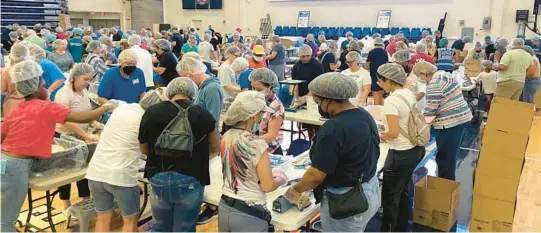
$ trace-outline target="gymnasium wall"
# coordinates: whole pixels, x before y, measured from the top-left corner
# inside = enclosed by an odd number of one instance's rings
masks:
[[[219,32],[232,32],[235,27],[242,27],[244,35],[259,35],[260,19],[270,14],[272,25],[291,26],[296,25],[298,11],[303,10],[311,11],[310,25],[323,26],[375,26],[378,10],[392,10],[391,26],[428,27],[436,29],[440,18],[448,11],[448,15],[444,34],[449,37],[458,37],[461,33],[460,20],[464,20],[464,27],[471,27],[475,29],[476,39],[482,39],[486,34],[510,37],[516,35],[517,26],[515,22],[515,14],[517,9],[533,9],[533,0],[224,0],[223,10],[182,10],[181,0],[163,0],[165,22],[174,25],[180,25],[185,26],[192,25],[192,21],[202,21],[204,29],[210,24]],[[492,15],[492,29],[488,31],[481,30],[483,17]]]

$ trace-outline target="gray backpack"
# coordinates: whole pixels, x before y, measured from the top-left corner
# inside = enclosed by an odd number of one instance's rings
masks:
[[[155,154],[160,156],[173,157],[183,157],[187,156],[191,157],[193,149],[194,142],[194,138],[188,116],[189,116],[189,111],[193,105],[190,105],[186,110],[173,101],[170,101],[174,106],[178,108],[178,112],[174,119],[167,125],[158,138],[155,145]]]
[[[425,146],[429,142],[430,138],[430,126],[427,124],[424,116],[419,109],[416,104],[410,105],[406,99],[402,96],[397,94],[396,96],[400,99],[407,105],[409,109],[408,128],[408,132],[406,132],[400,127],[400,133],[407,138],[413,145],[418,146]]]

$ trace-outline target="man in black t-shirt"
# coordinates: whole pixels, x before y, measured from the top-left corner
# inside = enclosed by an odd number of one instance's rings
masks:
[[[174,156],[162,156],[156,154],[155,145],[162,132],[175,117],[179,110],[172,102],[166,101],[153,105],[147,109],[141,120],[138,139],[140,143],[141,152],[147,156],[144,177],[148,179],[152,189],[151,207],[160,210],[160,215],[154,215],[155,221],[153,229],[162,232],[170,232],[174,231],[185,232],[196,232],[196,222],[203,199],[204,186],[210,185],[209,163],[210,159],[209,154],[217,154],[220,148],[218,131],[215,127],[215,120],[208,111],[192,102],[196,94],[196,85],[191,79],[183,77],[174,79],[167,90],[167,97],[181,107],[185,109],[191,106],[188,112],[188,119],[193,133],[193,147],[190,155],[179,153]],[[177,207],[169,208],[173,205]]]
[[[167,86],[174,78],[178,77],[178,72],[177,74],[176,68],[178,61],[177,57],[171,51],[171,43],[164,39],[159,39],[154,42],[158,56],[156,59],[153,59],[155,63],[158,63],[158,66],[153,68],[154,72],[158,73],[162,78],[164,82],[161,86]]]
[[[372,81],[371,88],[372,95],[374,99],[374,105],[383,105],[383,97],[382,88],[378,84],[377,69],[382,65],[388,62],[388,54],[383,48],[383,40],[380,38],[375,38],[374,41],[374,49],[370,51],[368,55],[367,62],[364,68],[370,71],[371,81]]]
[[[170,39],[171,45],[173,46],[172,51],[177,57],[177,58],[180,57],[181,51],[181,49],[184,43],[184,39],[181,35],[178,30],[179,29],[175,27],[171,29],[172,35]]]

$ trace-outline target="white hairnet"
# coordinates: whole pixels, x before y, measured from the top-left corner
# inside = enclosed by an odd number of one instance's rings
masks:
[[[44,37],[45,37],[51,33],[48,29],[41,29],[40,32],[41,36]]]
[[[239,72],[249,68],[249,64],[248,60],[242,57],[239,57],[235,59],[231,65],[231,67],[235,72]]]
[[[355,51],[351,51],[346,54],[346,60],[349,61],[354,61],[358,63],[361,59],[361,54],[360,56],[359,52]]]
[[[64,32],[63,28],[61,28],[60,26],[55,29],[55,30],[57,33],[61,33]]]
[[[232,126],[240,122],[246,121],[257,114],[263,111],[268,112],[274,112],[267,105],[264,95],[262,93],[255,91],[246,91],[238,94],[225,114],[223,121],[226,125]]]
[[[46,52],[44,49],[37,45],[33,43],[27,43],[26,45],[28,48],[30,52],[31,56],[33,56],[35,60],[39,61],[40,60],[46,57]]]
[[[381,47],[385,44],[384,43],[382,38],[374,38],[374,41],[373,42],[375,47]]]
[[[92,53],[97,52],[95,51],[99,49],[100,48],[101,48],[102,43],[99,41],[96,40],[92,41],[87,45],[86,50],[87,52]]]
[[[13,65],[22,61],[31,59],[30,58],[30,53],[29,49],[25,46],[19,43],[11,47],[10,53],[9,56],[11,58],[12,64],[10,65]]]
[[[437,67],[434,65],[425,61],[420,61],[414,66],[412,71],[417,77],[420,74],[430,75],[435,73],[436,71],[437,73]]]
[[[382,65],[377,69],[377,73],[381,76],[382,76],[399,84],[403,86],[405,85],[407,76],[404,69],[401,65],[394,63],[387,63]]]
[[[416,44],[415,49],[416,52],[418,53],[422,53],[427,54],[427,48],[426,44],[422,43],[418,44]]]
[[[483,60],[481,63],[482,67],[488,68],[486,67],[492,67],[493,63],[489,60]]]
[[[512,48],[523,48],[525,43],[524,39],[520,38],[516,38],[512,40]]]
[[[358,86],[355,80],[345,75],[340,73],[330,72],[321,75],[316,78],[310,83],[308,87],[310,91],[313,95],[318,96],[324,98],[338,100],[344,100],[356,97],[359,90]]]
[[[27,60],[19,63],[11,67],[9,72],[12,83],[14,83],[17,91],[21,96],[27,96],[32,94],[37,91],[40,80],[40,76],[44,73],[41,67],[36,61]]]
[[[203,39],[203,40],[208,42],[209,41],[211,40],[211,35],[207,34],[204,34]]]
[[[91,43],[89,42],[93,41],[93,38],[90,36],[83,36],[82,40],[88,42],[86,43]]]
[[[9,33],[9,35],[10,39],[15,40],[19,38],[19,34],[15,31],[13,31]]]
[[[338,50],[338,46],[336,42],[334,41],[329,41],[331,42],[327,42],[328,47],[327,50],[331,52],[336,51]]]
[[[466,43],[471,42],[471,37],[467,36],[464,36],[462,39],[462,41]]]
[[[174,79],[167,85],[167,98],[172,99],[175,95],[180,94],[181,94],[193,100],[196,96],[198,91],[198,87],[196,85],[191,79],[184,77],[178,77]]]
[[[135,46],[133,45],[140,46],[141,44],[141,37],[139,35],[133,34],[135,35],[131,35],[128,39],[128,42],[130,46]]]
[[[196,40],[196,36],[192,35],[190,35],[189,38],[189,40]]]
[[[299,56],[308,56],[312,55],[313,52],[311,47],[309,45],[303,44],[299,49]]]
[[[178,73],[184,73],[192,75],[202,74],[206,72],[207,68],[205,64],[199,59],[192,57],[188,57],[184,56],[178,64],[176,68]]]
[[[159,39],[154,42],[154,43],[156,47],[165,51],[170,51],[171,49],[171,43],[168,41],[164,39]]]
[[[381,34],[377,33],[375,33],[371,36],[373,39],[380,38],[381,38]]]
[[[191,57],[196,59],[198,60],[202,60],[200,55],[198,53],[194,52],[187,52],[189,53],[185,53],[183,56],[183,58],[187,57]]]
[[[408,50],[402,49],[403,50],[399,50],[393,54],[393,58],[395,62],[401,63],[403,62],[410,61],[411,57],[410,56],[410,52]]]
[[[474,46],[476,49],[481,49],[483,46],[481,42],[479,41],[477,41]]]
[[[133,50],[129,49],[122,51],[119,55],[118,60],[121,65],[125,62],[128,62],[133,61],[137,62],[137,55]]]
[[[236,46],[232,46],[230,47],[225,51],[224,56],[227,58],[232,55],[236,53],[241,53],[241,50]]]
[[[153,105],[161,102],[168,99],[166,96],[166,89],[165,87],[161,87],[154,90],[152,90],[146,93],[142,99],[140,100],[139,105],[145,110],[146,110],[151,106]]]
[[[306,36],[306,40],[309,41],[314,41],[315,39],[313,34],[309,34]]]
[[[408,49],[408,45],[404,42],[402,41],[398,41],[396,44],[397,48],[400,50],[404,50]]]
[[[78,77],[91,73],[93,74],[94,72],[94,70],[92,66],[86,63],[76,63],[70,73],[69,78],[68,80],[71,82],[75,81]]]
[[[61,39],[57,39],[53,41],[52,45],[53,49],[54,47],[55,49],[63,44],[67,44],[67,42],[65,40]]]
[[[259,68],[261,69],[257,69],[253,70],[249,77],[250,82],[251,81],[258,81],[264,83],[272,85],[270,86],[274,86],[278,83],[278,79],[276,74],[271,70],[267,68]]]
[[[99,39],[100,42],[104,45],[105,45],[108,50],[113,48],[113,43],[111,38],[106,36],[101,36]]]
[[[350,50],[353,50],[358,51],[362,50],[362,49],[359,43],[355,41],[351,41],[350,43],[349,41],[349,46],[348,46]],[[364,43],[363,46],[364,48]]]

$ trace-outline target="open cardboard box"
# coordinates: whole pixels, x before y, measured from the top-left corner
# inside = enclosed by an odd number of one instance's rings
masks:
[[[445,179],[431,176],[427,176],[415,184],[415,200],[413,222],[442,231],[449,231],[454,225],[457,220],[458,205],[460,198],[460,183],[455,181]]]

